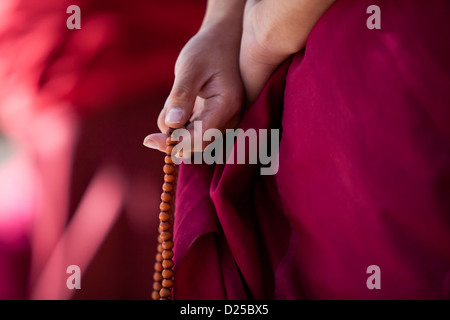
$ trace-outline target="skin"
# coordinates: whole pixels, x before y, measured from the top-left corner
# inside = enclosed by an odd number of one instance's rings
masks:
[[[247,0],[244,15],[242,41],[240,53],[240,70],[246,92],[247,104],[253,103],[276,68],[291,55],[302,50],[305,46],[308,35],[315,24],[324,13],[332,4],[335,0]]]
[[[165,152],[166,131],[170,128],[181,128],[189,121],[202,120],[203,130],[214,128],[224,131],[229,128],[236,128],[239,124],[242,107],[253,103],[276,68],[291,55],[303,49],[308,35],[316,22],[335,0],[226,0],[209,0],[203,23],[197,34],[187,43],[180,53],[175,66],[175,79],[172,89],[158,118],[158,126],[162,133],[151,134],[145,138],[144,145]],[[189,124],[186,128],[191,131],[192,141],[194,146],[193,124]],[[208,145],[201,143],[202,149],[192,151],[201,151]]]

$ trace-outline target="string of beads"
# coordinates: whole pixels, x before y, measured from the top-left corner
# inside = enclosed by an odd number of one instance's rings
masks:
[[[166,155],[164,159],[165,163],[163,167],[164,174],[164,181],[162,189],[159,219],[159,231],[156,259],[154,267],[154,278],[152,297],[153,300],[170,300],[172,296],[172,291],[174,283],[173,258],[173,224],[174,202],[176,175],[176,169],[171,157],[172,149],[178,143],[172,137],[173,129],[169,129],[166,141]]]

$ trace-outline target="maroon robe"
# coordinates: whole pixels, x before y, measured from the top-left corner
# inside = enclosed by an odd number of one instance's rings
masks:
[[[175,299],[439,299],[450,298],[450,44],[448,40],[450,5],[449,1],[359,1],[341,0],[336,2],[316,24],[309,37],[305,49],[277,70],[258,99],[245,115],[241,128],[281,128],[280,167],[275,176],[261,176],[257,165],[181,165],[178,184],[175,223]],[[366,25],[368,5],[377,4],[381,10],[381,29],[369,30]],[[379,267],[380,289],[372,289],[367,284],[372,264]]]

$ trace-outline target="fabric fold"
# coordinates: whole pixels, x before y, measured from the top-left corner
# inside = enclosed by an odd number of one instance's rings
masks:
[[[265,269],[275,267],[269,261],[268,252],[275,250],[283,252],[287,247],[269,250],[261,247],[268,244],[264,239],[264,234],[274,232],[269,230],[261,231],[261,215],[256,214],[255,203],[267,203],[266,211],[273,210],[265,216],[272,218],[276,216],[274,230],[282,229],[276,225],[285,223],[281,210],[272,203],[279,203],[278,196],[274,190],[266,191],[273,186],[272,176],[260,176],[259,165],[247,164],[218,164],[210,166],[197,164],[181,164],[178,184],[182,188],[177,190],[174,239],[175,237],[176,275],[177,286],[184,287],[184,279],[179,274],[191,274],[202,272],[202,267],[189,261],[188,251],[195,247],[195,241],[203,241],[202,236],[208,233],[215,233],[221,246],[215,246],[215,252],[211,252],[210,256],[229,263],[216,264],[216,277],[224,276],[223,283],[236,283],[238,278],[241,285],[235,286],[227,285],[217,290],[224,290],[223,296],[234,297],[238,299],[245,298],[259,299],[268,298],[272,291],[268,289],[265,275],[272,274]],[[241,125],[241,130],[254,129],[280,129],[285,79],[290,60],[279,67],[266,86],[259,98],[246,112]],[[272,184],[265,181],[271,180]],[[193,268],[188,272],[187,268]],[[268,287],[273,288],[273,284]]]

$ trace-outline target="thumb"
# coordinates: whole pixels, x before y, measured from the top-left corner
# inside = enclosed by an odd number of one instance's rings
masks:
[[[165,110],[164,123],[167,128],[179,128],[185,125],[191,117],[195,103],[196,98],[202,86],[200,77],[191,71],[180,73],[175,75],[175,80],[171,91],[165,103],[164,108]]]

